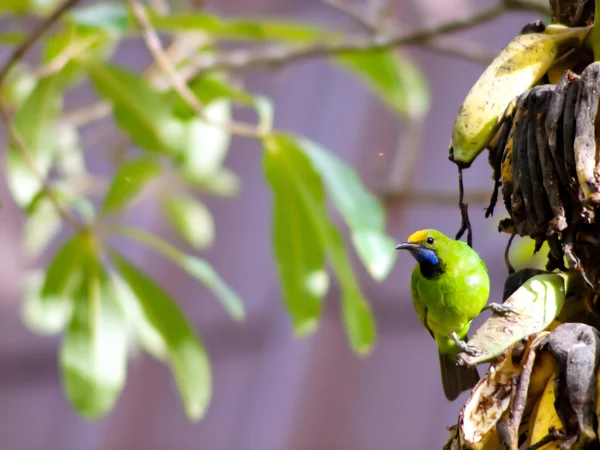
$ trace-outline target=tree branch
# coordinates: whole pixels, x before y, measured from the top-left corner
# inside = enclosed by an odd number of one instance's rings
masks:
[[[492,8],[469,17],[410,33],[401,33],[397,31],[386,35],[381,34],[354,37],[350,36],[338,41],[313,43],[299,46],[280,45],[271,47],[247,50],[235,50],[225,54],[213,55],[206,54],[196,59],[178,72],[177,77],[186,81],[203,74],[217,70],[235,71],[255,67],[261,67],[285,64],[308,58],[327,57],[347,53],[359,52],[376,49],[384,49],[397,46],[429,43],[433,38],[459,31],[493,20],[510,10],[528,10],[547,13],[548,9],[543,7],[540,1],[530,0],[504,0]],[[473,58],[482,61],[490,56],[473,47],[462,49],[452,49],[448,43],[444,44],[437,43],[437,50],[463,57],[465,52],[469,52]],[[111,111],[95,104],[68,114],[80,127],[88,123],[84,119],[78,120],[74,116],[84,113],[88,107],[104,114],[89,114],[89,120],[98,120],[109,115]]]
[[[423,48],[441,54],[448,55],[486,65],[490,63],[496,54],[483,47],[472,42],[459,39],[448,40],[446,42],[426,41],[422,43]],[[383,29],[387,31],[395,30],[398,31],[398,26],[383,26],[375,20],[369,17],[366,11],[363,10],[347,0],[322,0],[322,2],[344,14],[369,31],[374,32]]]
[[[305,59],[363,52],[369,50],[382,50],[397,46],[421,44],[439,36],[466,29],[492,20],[513,9],[526,9],[536,11],[547,11],[539,2],[531,1],[506,0],[492,7],[469,17],[408,33],[398,31],[386,34],[377,34],[369,36],[348,36],[341,40],[294,46],[279,45],[256,50],[242,50],[216,55],[203,55],[195,60],[180,73],[185,80],[216,70],[237,70],[246,69],[258,66],[275,66]]]
[[[62,219],[76,227],[82,227],[83,225],[78,219],[63,207],[44,174],[37,167],[30,151],[23,137],[15,127],[10,118],[5,104],[0,100],[0,118],[5,125],[12,140],[22,155],[26,163],[40,182],[44,192]],[[79,0],[66,0],[49,16],[35,28],[19,46],[15,49],[6,62],[0,69],[0,91],[6,79],[11,70],[28,52],[42,35],[50,29],[65,13],[79,2]]]
[[[408,187],[396,192],[380,192],[379,195],[385,203],[391,206],[398,204],[411,203],[415,203],[426,204],[434,206],[446,206],[450,205],[454,206],[458,200],[458,195],[454,192],[433,191],[421,190],[412,190]],[[465,193],[464,202],[471,204],[479,204],[483,205],[487,203],[489,199],[490,193],[486,191],[475,191],[477,192]]]
[[[158,67],[163,71],[168,78],[173,88],[186,103],[206,122],[217,127],[225,129],[235,135],[261,139],[266,133],[256,129],[245,124],[234,122],[219,123],[207,116],[203,106],[184,80],[177,72],[172,63],[167,56],[158,36],[152,26],[147,16],[144,8],[139,0],[128,0],[129,3],[138,22],[142,29],[144,39],[149,50],[156,62]]]

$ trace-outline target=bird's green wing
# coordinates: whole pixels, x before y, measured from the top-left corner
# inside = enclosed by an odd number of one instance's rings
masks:
[[[434,335],[432,331],[429,327],[427,321],[427,309],[425,305],[420,298],[418,290],[418,280],[420,276],[419,269],[418,264],[412,274],[411,281],[411,291],[413,304],[419,318],[424,328],[429,332],[431,336],[435,339]]]

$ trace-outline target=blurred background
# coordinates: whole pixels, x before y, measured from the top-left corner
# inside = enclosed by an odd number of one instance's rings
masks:
[[[73,412],[63,393],[56,360],[59,339],[36,336],[22,325],[20,275],[26,264],[21,257],[22,212],[13,204],[3,180],[0,184],[0,246],[3,256],[0,263],[0,447],[9,450],[165,450],[351,450],[434,449],[442,446],[467,394],[450,404],[443,398],[435,343],[421,327],[410,301],[409,281],[414,262],[409,255],[399,255],[393,271],[385,281],[376,283],[365,273],[353,252],[353,264],[374,311],[379,333],[377,346],[368,358],[357,358],[349,348],[340,318],[337,285],[330,289],[319,331],[307,339],[295,339],[284,307],[272,255],[270,231],[270,194],[261,172],[260,147],[256,142],[235,138],[225,164],[242,177],[242,190],[232,199],[207,199],[218,228],[215,244],[205,256],[247,303],[248,319],[241,325],[232,321],[206,290],[169,263],[134,245],[126,251],[178,299],[207,346],[213,366],[214,382],[213,399],[205,419],[195,424],[186,419],[168,369],[142,354],[130,363],[126,388],[112,413],[97,422],[86,421]],[[247,73],[247,90],[269,96],[276,106],[275,127],[315,139],[357,169],[364,183],[384,198],[388,216],[388,232],[399,242],[417,229],[434,228],[453,236],[459,227],[456,167],[446,159],[451,129],[459,105],[485,66],[414,46],[404,49],[419,63],[431,88],[432,105],[422,124],[403,124],[394,113],[349,74],[319,59],[295,62],[276,69],[264,68]],[[500,204],[494,217],[485,220],[484,211],[493,183],[485,154],[465,174],[466,191],[484,200],[470,203],[475,248],[490,268],[493,298],[499,301],[506,273],[503,256],[507,236],[496,232],[497,221],[505,214]],[[317,0],[208,0],[203,8],[231,17],[277,17],[361,29],[349,17]],[[397,0],[392,12],[408,30],[455,20],[495,3],[491,0]],[[516,11],[487,24],[453,35],[497,52],[526,24],[542,16]],[[142,41],[129,41],[120,47],[115,59],[141,69],[150,61]],[[160,211],[145,203],[136,208],[134,222],[168,238],[169,232],[158,219]],[[91,169],[102,170],[102,159],[92,153]],[[86,104],[85,91],[72,103]]]

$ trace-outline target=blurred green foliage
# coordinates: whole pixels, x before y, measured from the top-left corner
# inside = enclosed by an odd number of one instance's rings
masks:
[[[240,88],[240,78],[225,70],[194,73],[196,59],[208,56],[219,58],[222,41],[251,41],[265,45],[316,45],[345,37],[343,32],[310,24],[264,18],[233,20],[189,9],[183,0],[167,14],[146,9],[151,24],[169,40],[175,69],[188,73],[189,88],[205,109],[202,116],[180,96],[159,70],[136,71],[117,64],[112,57],[123,41],[142,37],[136,18],[126,3],[97,1],[70,10],[39,42],[42,50],[37,61],[18,64],[9,75],[0,95],[12,114],[13,127],[23,136],[27,152],[11,141],[7,155],[6,177],[14,200],[26,213],[23,250],[32,261],[47,253],[64,228],[70,232],[46,266],[31,271],[24,276],[23,321],[39,335],[63,335],[59,356],[64,390],[74,408],[85,418],[99,418],[111,410],[124,387],[130,346],[135,346],[168,365],[177,384],[187,416],[192,420],[202,419],[210,403],[212,383],[209,353],[196,330],[171,296],[137,265],[108,243],[113,236],[122,236],[162,256],[208,288],[234,321],[245,320],[244,300],[211,265],[197,254],[210,248],[219,229],[209,210],[199,199],[200,195],[222,197],[236,195],[242,186],[238,176],[224,165],[232,137],[231,122],[233,108],[250,108],[256,112],[255,137],[261,145],[265,180],[272,192],[272,249],[281,285],[282,298],[297,336],[307,336],[317,329],[332,275],[341,287],[341,314],[350,347],[358,355],[367,355],[376,342],[376,322],[350,263],[351,247],[374,281],[385,280],[395,260],[394,241],[386,234],[384,210],[379,200],[365,188],[354,169],[317,143],[273,128],[275,107],[266,96]],[[410,58],[394,50],[363,51],[329,58],[330,62],[358,79],[401,119],[423,117],[429,106],[429,91],[424,76]],[[81,129],[109,115],[128,148],[135,146],[139,151],[120,153],[110,179],[102,179],[88,170]],[[180,235],[187,248],[177,248],[147,231],[126,225],[123,217],[151,184],[168,181],[169,190],[155,196],[167,224]],[[11,20],[6,32],[0,35],[0,45],[13,47],[28,35],[24,24],[11,19],[32,16],[41,21],[58,5],[57,1],[0,1],[0,14]],[[74,113],[63,108],[65,95],[87,85],[101,102]],[[351,246],[346,244],[340,227],[328,214],[329,203],[336,209],[349,231]]]

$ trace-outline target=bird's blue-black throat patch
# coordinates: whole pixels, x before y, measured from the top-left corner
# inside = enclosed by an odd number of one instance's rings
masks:
[[[412,253],[419,264],[420,270],[422,275],[426,278],[433,278],[443,273],[443,265],[439,258],[434,250],[426,248],[420,248]]]

